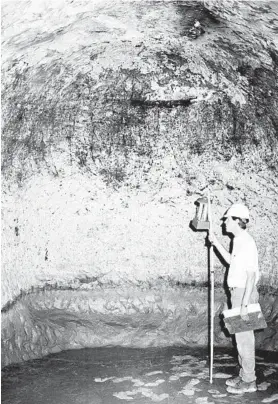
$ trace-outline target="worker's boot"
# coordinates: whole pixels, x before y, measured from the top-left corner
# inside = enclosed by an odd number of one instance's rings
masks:
[[[240,394],[248,392],[253,392],[257,391],[256,381],[250,382],[245,382],[242,380],[241,380],[234,386],[228,386],[227,389],[228,392],[234,394]]]
[[[234,387],[237,384],[242,380],[240,376],[238,376],[236,377],[231,379],[227,379],[225,383],[226,383],[227,387],[228,386]]]

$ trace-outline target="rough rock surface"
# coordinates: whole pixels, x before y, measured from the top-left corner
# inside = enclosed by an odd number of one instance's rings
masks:
[[[17,307],[11,303],[26,292],[30,293],[46,286],[58,289],[76,284],[78,289],[99,284],[118,288],[120,294],[125,284],[135,288],[143,282],[153,285],[160,278],[172,284],[201,284],[207,281],[207,251],[204,245],[204,234],[193,233],[188,225],[195,212],[194,202],[209,184],[213,198],[213,217],[216,233],[221,237],[219,218],[231,202],[242,201],[248,205],[252,213],[250,229],[258,244],[262,277],[260,283],[264,290],[277,289],[278,239],[277,189],[278,97],[277,2],[215,1],[162,1],[156,2],[132,1],[35,1],[24,0],[19,3],[3,1],[3,30],[2,101],[3,109],[2,164],[3,180],[2,303],[6,314]],[[194,40],[187,36],[195,18],[201,21],[206,33]],[[222,264],[217,261],[216,284],[221,285],[223,277]],[[29,317],[29,310],[23,305],[23,316]],[[11,343],[16,352],[19,341]]]
[[[166,287],[165,279],[151,287],[145,286],[113,288],[99,286],[93,290],[79,290],[41,291],[36,294],[26,295],[12,307],[2,314],[2,367],[12,363],[40,357],[52,353],[64,350],[88,347],[115,346],[139,347],[184,345],[191,346],[206,346],[208,342],[208,294],[206,288],[194,287]],[[260,302],[268,324],[268,329],[256,332],[256,343],[258,348],[270,350],[277,350],[277,309],[272,309],[278,302],[278,296],[261,297]],[[228,333],[224,330],[221,315],[226,299],[222,290],[218,289],[215,296],[214,339],[216,346],[232,346],[232,341]]]

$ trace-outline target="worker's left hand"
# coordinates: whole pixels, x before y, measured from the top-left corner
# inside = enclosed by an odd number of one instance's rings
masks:
[[[245,321],[249,321],[248,310],[246,306],[244,305],[242,305],[241,308],[241,310],[240,314],[241,318]]]
[[[208,237],[211,244],[213,245],[217,244],[217,239],[215,235],[213,234],[215,233],[209,232]]]

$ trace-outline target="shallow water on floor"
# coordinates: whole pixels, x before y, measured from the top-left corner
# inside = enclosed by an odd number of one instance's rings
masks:
[[[278,402],[278,353],[268,352],[258,352],[256,357],[257,365],[257,382],[259,390],[254,393],[246,393],[242,395],[234,395],[227,393],[225,383],[227,378],[237,375],[238,370],[235,352],[228,349],[216,349],[214,357],[214,375],[213,384],[209,384],[209,372],[208,351],[204,348],[191,348],[179,347],[136,349],[117,347],[65,351],[57,354],[53,354],[41,359],[29,361],[21,364],[8,366],[2,370],[2,404],[115,404],[129,401],[142,404],[155,402],[180,404],[189,403],[203,404],[214,403],[251,403]]]

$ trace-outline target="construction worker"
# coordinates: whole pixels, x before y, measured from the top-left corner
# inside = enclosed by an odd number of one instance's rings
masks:
[[[251,235],[247,232],[246,228],[249,221],[249,210],[245,205],[237,203],[231,206],[227,211],[222,219],[225,232],[233,236],[233,246],[231,254],[224,248],[212,233],[209,237],[211,242],[227,263],[229,267],[227,282],[231,296],[231,302],[232,308],[239,307],[242,319],[248,321],[248,316],[247,305],[258,302],[258,292],[256,286],[259,278],[258,255],[257,248],[254,240]],[[227,391],[231,393],[238,394],[257,391],[255,369],[255,342],[254,331],[250,331],[236,333],[235,338],[237,347],[240,369],[239,376],[233,379],[229,379],[225,382],[228,386]]]

